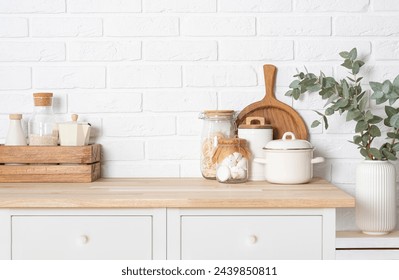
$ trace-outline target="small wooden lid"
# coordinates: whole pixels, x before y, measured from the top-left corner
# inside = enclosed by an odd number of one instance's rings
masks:
[[[37,106],[50,106],[52,105],[52,101],[53,93],[35,93],[33,94],[34,100],[34,105]]]
[[[243,124],[239,125],[238,129],[272,129],[272,128],[271,124],[269,124],[265,123],[265,118],[261,117],[247,117],[245,120],[245,124]]]
[[[208,117],[225,116],[233,116],[234,112],[234,110],[205,110],[204,113],[205,116]]]
[[[222,144],[221,145],[226,144],[241,145],[239,146],[244,145],[244,147],[247,143],[247,140],[242,138],[238,138],[236,137],[234,138],[222,138],[218,140],[218,144]]]
[[[10,120],[21,120],[22,118],[22,114],[10,114],[9,117]]]

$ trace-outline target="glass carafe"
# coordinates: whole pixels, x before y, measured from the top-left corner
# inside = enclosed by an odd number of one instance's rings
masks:
[[[34,146],[54,146],[58,144],[58,131],[56,122],[55,117],[52,106],[53,93],[33,93],[34,101],[34,110],[32,115],[29,121],[28,127],[29,135],[29,145]]]

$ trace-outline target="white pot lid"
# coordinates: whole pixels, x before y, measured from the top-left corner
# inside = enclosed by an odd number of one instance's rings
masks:
[[[313,147],[311,143],[305,140],[296,139],[295,134],[291,132],[287,132],[283,135],[282,139],[269,141],[263,149],[270,150],[306,150],[313,149]]]

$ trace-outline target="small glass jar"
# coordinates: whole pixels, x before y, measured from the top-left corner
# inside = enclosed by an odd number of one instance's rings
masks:
[[[202,176],[207,179],[216,179],[216,165],[212,161],[212,157],[216,149],[219,140],[225,138],[230,138],[234,136],[235,130],[235,125],[234,110],[208,110],[201,113],[199,118],[203,120],[203,124],[201,136],[201,152],[200,165]]]
[[[220,139],[216,150],[211,160],[216,164],[216,178],[218,182],[225,183],[242,183],[248,181],[248,163],[251,157],[251,154],[247,145],[247,140],[240,138],[230,138],[226,139]]]
[[[33,93],[34,101],[34,110],[32,115],[28,123],[29,145],[34,146],[56,146],[58,143],[58,131],[54,113],[53,112],[52,103],[53,93]]]

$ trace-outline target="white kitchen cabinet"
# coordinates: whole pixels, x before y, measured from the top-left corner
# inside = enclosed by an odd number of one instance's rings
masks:
[[[151,209],[145,210],[137,209],[120,211],[110,210],[40,210],[16,210],[10,212],[11,246],[11,259],[17,259],[126,259],[166,259],[166,244],[165,209]]]
[[[335,233],[330,231],[335,227],[335,211],[330,209],[242,209],[238,210],[232,209],[225,210],[209,209],[168,209],[168,249],[168,259],[196,259],[313,259],[333,259],[335,248]]]
[[[244,184],[220,184],[213,180],[172,178],[171,179],[101,179],[91,183],[62,184],[58,183],[39,184],[35,183],[0,183],[0,259],[184,259],[335,259],[335,210],[339,207],[354,207],[354,198],[324,180],[315,178],[309,184],[297,185],[275,185],[264,182],[248,182]]]

